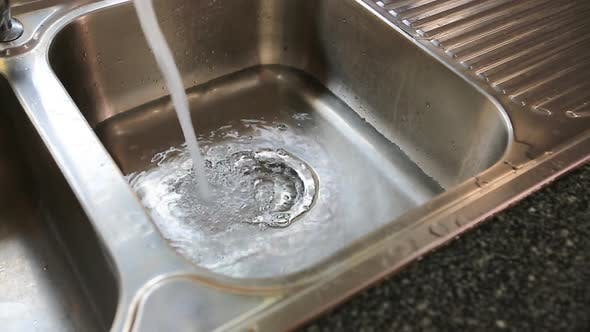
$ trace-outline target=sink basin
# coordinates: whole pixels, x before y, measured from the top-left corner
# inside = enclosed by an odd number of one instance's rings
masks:
[[[214,159],[244,150],[281,149],[308,164],[316,175],[319,189],[312,208],[286,228],[275,229],[227,219],[204,218],[195,223],[174,216],[174,209],[151,200],[150,187],[138,185],[133,187],[165,238],[187,259],[214,272],[242,278],[275,278],[315,267],[325,259],[387,225],[395,224],[398,217],[473,177],[500,161],[511,142],[511,125],[499,105],[383,22],[359,1],[260,1],[254,0],[182,1],[155,1],[159,18],[187,88],[193,120],[207,159]],[[57,34],[48,55],[52,68],[127,179],[157,171],[157,156],[173,147],[179,148],[184,141],[164,84],[141,31],[132,6],[126,3],[78,17]]]
[[[0,98],[3,111],[0,121],[0,189],[1,204],[0,213],[0,319],[4,331],[101,331],[112,323],[116,307],[117,291],[114,273],[97,237],[54,163],[47,158],[47,152],[41,150],[42,143],[22,115],[23,110],[6,81],[0,77]]]

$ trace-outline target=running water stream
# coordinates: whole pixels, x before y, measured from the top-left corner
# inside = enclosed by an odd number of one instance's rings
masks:
[[[195,131],[192,123],[187,96],[185,92],[183,81],[177,68],[172,54],[158,23],[152,0],[134,0],[135,9],[139,18],[140,24],[147,41],[153,52],[158,65],[170,92],[172,101],[193,163],[192,167],[195,175],[197,188],[200,198],[205,199],[210,196],[210,192],[208,182],[205,175],[204,160],[201,154]]]

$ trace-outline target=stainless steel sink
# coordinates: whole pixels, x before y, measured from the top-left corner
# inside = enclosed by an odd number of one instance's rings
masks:
[[[417,207],[448,188],[460,183],[499,161],[510,140],[510,125],[500,107],[441,64],[418,49],[356,2],[266,1],[220,1],[210,4],[199,2],[161,2],[159,9],[165,32],[176,56],[189,92],[197,133],[212,141],[213,147],[228,139],[221,135],[210,136],[221,127],[234,125],[242,136],[260,136],[253,127],[236,125],[242,120],[266,120],[272,125],[284,125],[284,132],[275,137],[273,147],[284,149],[307,161],[318,172],[320,196],[312,210],[289,230],[260,230],[250,224],[229,232],[230,224],[193,240],[199,259],[220,272],[240,277],[273,277],[306,269],[411,209]],[[80,17],[56,36],[49,58],[58,76],[124,174],[149,169],[152,156],[182,142],[181,132],[153,58],[139,28],[134,9],[128,4]],[[112,37],[118,29],[125,31],[125,40],[114,44]],[[300,112],[310,118],[302,121],[295,120]],[[306,141],[299,148],[294,146],[297,139]],[[265,243],[255,243],[261,235]],[[391,70],[382,70],[388,63]]]
[[[30,221],[42,241],[29,241],[24,226],[13,226],[28,248],[46,247],[58,265],[42,284],[42,300],[59,304],[43,316],[46,326],[144,331],[213,329],[274,330],[294,327],[463,232],[567,170],[585,161],[590,154],[589,118],[550,117],[523,109],[396,25],[371,0],[279,0],[156,1],[160,22],[175,56],[186,87],[196,129],[206,151],[218,151],[237,138],[244,149],[280,148],[312,168],[319,189],[312,208],[283,229],[205,219],[194,226],[202,235],[188,241],[193,251],[180,250],[163,222],[129,182],[137,174],[155,169],[153,156],[184,142],[164,84],[140,29],[132,4],[126,0],[29,2],[24,0],[13,11],[26,28],[22,38],[0,46],[0,86],[14,129],[2,127],[2,135],[18,141],[21,148],[5,150],[22,159],[22,166],[6,166],[24,182],[11,185],[19,192],[24,188],[32,203],[14,213]],[[58,307],[70,312],[64,299],[74,298],[85,309],[65,319]],[[18,254],[37,269],[34,277],[44,276],[36,254]],[[29,315],[10,315],[8,323],[20,328]],[[28,282],[14,277],[0,283],[0,289]],[[249,253],[224,260],[244,248]],[[59,286],[68,277],[74,287]],[[0,257],[8,252],[0,241]],[[209,259],[218,256],[223,264]]]

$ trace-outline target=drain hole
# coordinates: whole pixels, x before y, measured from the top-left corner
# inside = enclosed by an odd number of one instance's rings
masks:
[[[273,227],[287,227],[298,217],[310,209],[314,201],[317,188],[317,180],[311,169],[306,163],[290,154],[284,149],[275,150],[245,151],[232,154],[228,160],[232,166],[237,168],[244,178],[244,186],[249,182],[253,184],[255,209],[260,212],[257,216],[245,221],[254,224],[263,224]]]

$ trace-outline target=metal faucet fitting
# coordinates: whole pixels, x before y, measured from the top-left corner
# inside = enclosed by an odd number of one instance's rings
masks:
[[[22,24],[16,19],[12,18],[10,8],[10,0],[0,0],[0,42],[9,42],[15,40],[21,36],[24,30]]]

